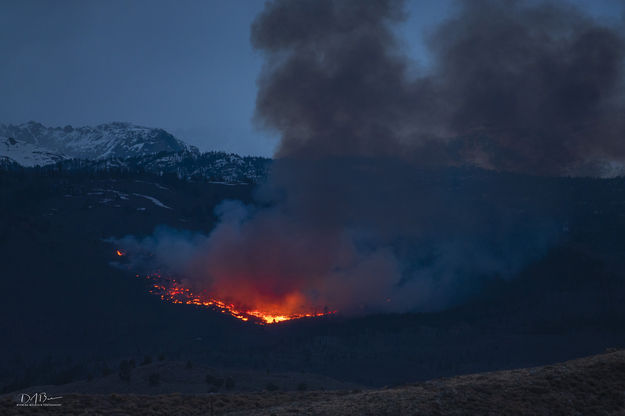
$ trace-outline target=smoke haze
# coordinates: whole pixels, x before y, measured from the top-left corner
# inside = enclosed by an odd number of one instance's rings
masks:
[[[256,122],[281,133],[281,143],[268,180],[256,190],[256,205],[248,206],[230,200],[218,207],[219,223],[209,236],[191,236],[162,230],[147,240],[125,239],[122,244],[152,248],[159,262],[183,277],[189,286],[247,306],[295,312],[325,307],[348,313],[441,309],[474,294],[487,279],[513,277],[523,266],[540,257],[559,238],[560,221],[538,193],[523,194],[509,185],[523,180],[508,174],[488,175],[469,166],[536,175],[609,174],[625,157],[623,79],[625,41],[621,30],[604,25],[571,7],[556,3],[482,0],[459,2],[456,13],[434,31],[427,42],[434,59],[428,72],[419,72],[403,54],[394,29],[406,17],[401,1],[312,0],[284,1],[270,1],[252,25],[252,44],[265,58],[256,105]],[[174,256],[168,246],[185,247],[184,254]],[[462,186],[468,177],[472,186]]]

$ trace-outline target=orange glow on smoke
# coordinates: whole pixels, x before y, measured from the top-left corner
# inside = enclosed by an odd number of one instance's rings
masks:
[[[249,302],[226,301],[225,296],[219,300],[215,294],[198,293],[184,286],[175,279],[162,276],[159,271],[142,276],[150,281],[149,292],[160,297],[162,301],[177,304],[184,304],[210,308],[232,316],[243,321],[248,321],[260,324],[272,324],[295,319],[319,317],[333,314],[337,311],[328,311],[326,307],[321,313],[316,308],[304,306],[310,304],[304,296],[298,293],[283,294],[273,302],[265,297],[261,300],[257,299],[249,291],[247,296],[243,294],[243,287],[232,288],[244,299],[248,298]],[[126,250],[116,249],[115,254],[121,258],[128,254]],[[255,307],[244,307],[245,303]],[[137,279],[142,275],[136,274]]]
[[[178,304],[184,304],[212,308],[228,314],[243,321],[250,321],[262,324],[271,324],[296,319],[318,317],[332,314],[336,311],[329,311],[319,312],[315,311],[304,313],[283,312],[285,310],[293,310],[287,305],[300,299],[298,296],[293,296],[286,300],[286,306],[274,305],[267,305],[267,307],[251,309],[242,307],[238,307],[234,304],[217,299],[192,292],[189,288],[186,288],[174,279],[163,278],[159,273],[151,273],[144,278],[151,280],[150,293],[158,295],[163,301]]]

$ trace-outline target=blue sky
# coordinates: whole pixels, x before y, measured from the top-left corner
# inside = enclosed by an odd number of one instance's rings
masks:
[[[0,2],[0,51],[4,59],[0,69],[0,123],[18,123],[34,120],[52,126],[97,124],[112,121],[127,121],[143,125],[166,128],[180,138],[205,150],[224,150],[238,153],[271,156],[277,140],[276,135],[255,129],[252,120],[256,90],[255,81],[261,66],[261,58],[251,48],[249,41],[249,25],[265,4],[260,0],[136,0],[132,1],[116,0],[15,0]],[[407,53],[422,65],[427,64],[427,53],[422,42],[422,35],[453,11],[453,0],[413,0],[408,2],[410,17],[404,26],[398,29]],[[597,16],[617,19],[622,17],[624,8],[621,0],[571,1]]]

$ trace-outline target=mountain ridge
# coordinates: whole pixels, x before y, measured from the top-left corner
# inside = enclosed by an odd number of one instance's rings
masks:
[[[18,125],[8,124],[0,124],[0,167],[7,168],[32,167],[38,166],[49,168],[57,166],[61,169],[95,171],[117,170],[132,171],[143,171],[159,175],[172,174],[181,179],[201,179],[218,182],[231,183],[255,183],[264,178],[270,159],[214,151],[201,153],[197,147],[188,144],[161,128],[145,127],[126,122],[116,122],[75,128],[70,125],[63,127],[47,127],[37,122],[32,121]]]
[[[36,144],[30,143],[10,137],[2,137],[0,134],[0,158],[7,163],[13,162],[25,167],[42,166],[56,163],[66,159],[66,156],[52,152],[47,149]]]
[[[116,122],[101,124],[94,127],[86,126],[75,128],[70,125],[63,127],[47,127],[37,122],[31,121],[20,125],[6,124],[0,124],[0,135],[44,148],[53,153],[59,154],[69,158],[101,160],[112,157],[127,157],[159,152],[198,151],[195,147],[188,145],[163,129],[146,127],[126,122]]]
[[[67,170],[81,170],[91,172],[116,171],[129,172],[146,172],[160,176],[167,175],[173,175],[180,179],[189,180],[207,180],[213,182],[229,184],[248,183],[256,183],[262,180],[267,174],[271,159],[252,156],[242,156],[232,153],[212,151],[203,153],[187,151],[180,152],[166,152],[126,158],[112,158],[101,160],[83,160],[79,159],[65,160],[49,167],[56,167]]]

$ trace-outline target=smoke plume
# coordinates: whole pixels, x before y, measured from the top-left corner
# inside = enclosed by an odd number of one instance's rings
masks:
[[[227,200],[216,209],[220,221],[209,236],[184,236],[165,230],[146,240],[127,239],[124,243],[152,247],[158,261],[184,277],[187,284],[216,296],[255,308],[275,308],[289,313],[322,306],[348,313],[437,309],[452,304],[478,290],[481,282],[496,277],[511,277],[529,262],[539,257],[557,237],[559,225],[554,213],[539,198],[521,194],[509,185],[523,180],[516,176],[446,168],[473,167],[532,174],[604,174],[625,158],[625,136],[623,66],[625,47],[624,33],[591,18],[571,7],[556,3],[484,0],[459,2],[456,13],[430,34],[427,42],[434,61],[420,73],[403,52],[394,30],[406,17],[401,0],[273,0],[252,24],[252,44],[266,59],[259,81],[256,114],[257,123],[280,133],[281,142],[267,182],[258,188],[254,206]],[[183,262],[169,248],[185,246]]]
[[[402,53],[392,28],[403,20],[402,1],[322,1],[272,1],[252,25],[252,43],[266,58],[257,101],[258,121],[282,133],[279,157],[342,156],[400,156],[438,165],[474,165],[501,170],[550,174],[600,173],[587,170],[625,157],[624,78],[625,41],[622,30],[604,25],[564,4],[514,1],[480,0],[459,2],[456,14],[440,25],[427,39],[433,62],[427,73],[418,74]]]

